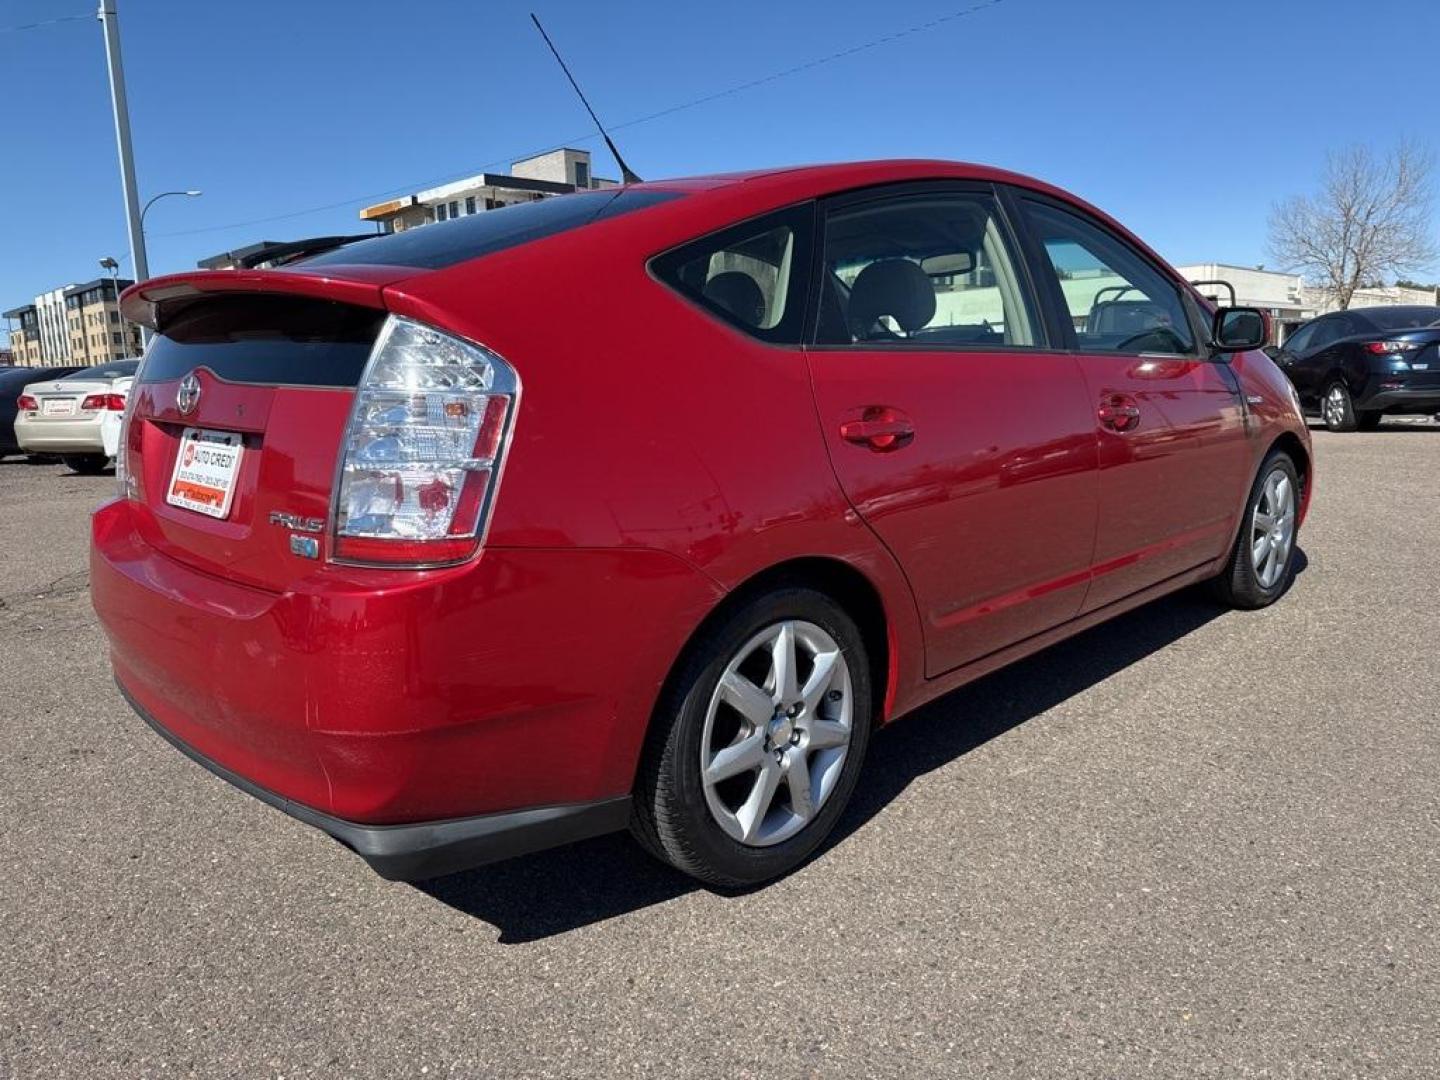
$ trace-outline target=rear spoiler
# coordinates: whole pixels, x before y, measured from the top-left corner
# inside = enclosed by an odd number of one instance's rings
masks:
[[[261,293],[298,295],[384,310],[383,290],[385,286],[428,271],[413,267],[358,265],[326,265],[308,273],[302,266],[291,269],[200,270],[156,277],[129,287],[121,294],[120,305],[123,318],[159,331],[175,311],[205,297],[222,294]]]

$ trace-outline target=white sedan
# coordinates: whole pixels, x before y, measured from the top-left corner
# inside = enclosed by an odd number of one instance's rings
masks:
[[[119,360],[87,368],[57,380],[27,385],[20,395],[15,425],[16,440],[23,451],[33,455],[59,455],[70,468],[81,473],[99,473],[118,452],[120,428],[128,395],[139,361]]]

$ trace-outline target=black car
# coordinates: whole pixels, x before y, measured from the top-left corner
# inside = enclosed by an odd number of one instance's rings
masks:
[[[1336,312],[1317,317],[1295,331],[1273,357],[1294,385],[1304,408],[1318,411],[1331,431],[1375,430],[1384,414],[1440,414],[1440,306],[1383,306]]]
[[[23,453],[18,444],[14,429],[14,423],[17,413],[17,400],[24,387],[32,383],[56,379],[83,370],[78,366],[34,367],[20,366],[0,366],[0,458],[10,455]]]

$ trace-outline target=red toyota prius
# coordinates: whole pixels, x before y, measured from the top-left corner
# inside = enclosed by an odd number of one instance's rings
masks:
[[[628,826],[655,855],[715,886],[747,886],[790,871],[824,841],[859,783],[871,730],[962,683],[1151,599],[1203,580],[1234,607],[1259,608],[1285,593],[1313,479],[1308,433],[1288,382],[1264,354],[1267,320],[1255,309],[1214,309],[1155,254],[1104,214],[1050,185],[990,168],[928,160],[823,166],[632,185],[555,198],[333,247],[275,269],[184,273],[139,283],[123,295],[124,315],[156,329],[133,392],[119,463],[121,494],[93,515],[92,590],[122,694],[161,735],[224,779],[347,844],[386,878],[419,879]]]

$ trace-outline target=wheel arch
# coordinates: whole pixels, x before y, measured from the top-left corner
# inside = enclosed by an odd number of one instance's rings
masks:
[[[894,698],[897,675],[895,633],[880,590],[869,576],[849,562],[833,556],[801,556],[782,561],[757,572],[726,593],[689,634],[670,667],[655,704],[658,711],[671,696],[675,681],[681,674],[698,640],[735,610],[756,597],[783,587],[805,587],[823,593],[838,604],[855,620],[865,645],[872,686],[880,698],[874,703],[874,722],[880,724]],[[655,717],[653,712],[647,725],[653,730]]]

